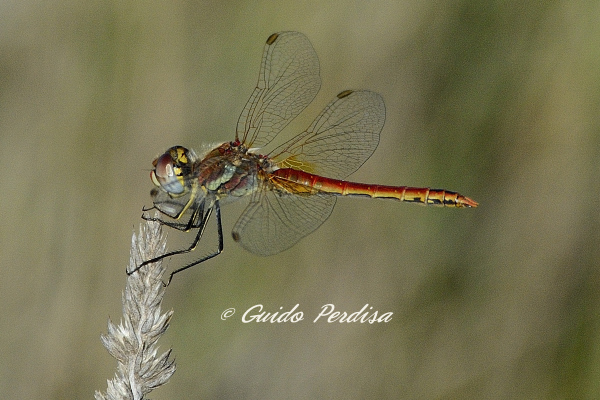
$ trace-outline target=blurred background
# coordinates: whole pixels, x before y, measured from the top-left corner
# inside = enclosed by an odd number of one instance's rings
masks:
[[[7,1],[0,3],[0,196],[3,216],[0,231],[1,290],[0,393],[1,398],[91,398],[114,375],[116,363],[99,342],[109,317],[119,322],[132,232],[138,230],[142,206],[150,206],[150,161],[174,144],[193,148],[233,139],[237,118],[255,85],[264,42],[273,31],[296,30],[307,34],[321,60],[322,89],[312,105],[283,133],[286,138],[303,130],[329,101],[343,89],[369,89],[382,93],[388,113],[378,150],[351,179],[379,184],[442,187],[474,198],[481,206],[470,210],[429,208],[383,200],[339,199],[333,215],[320,229],[286,252],[265,259],[245,252],[229,234],[246,201],[224,206],[225,252],[215,259],[176,276],[166,293],[164,309],[175,309],[172,325],[160,342],[162,351],[172,347],[178,368],[171,382],[150,394],[153,399],[194,398],[214,399],[347,398],[524,399],[600,398],[600,182],[600,3],[593,1],[299,1],[78,2],[68,1]],[[323,305],[330,302],[340,311],[355,312],[367,304],[380,312],[394,312],[390,324],[311,323]],[[242,311],[258,303],[273,312],[299,305],[306,319],[298,324],[242,324]],[[196,255],[216,247],[215,228],[210,227]],[[169,249],[184,247],[191,237],[170,232]],[[231,306],[239,312],[223,322],[220,313]],[[188,260],[174,257],[168,264],[171,271]]]

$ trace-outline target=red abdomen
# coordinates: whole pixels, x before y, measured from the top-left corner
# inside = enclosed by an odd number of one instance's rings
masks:
[[[454,207],[477,207],[478,203],[458,193],[442,189],[421,188],[402,186],[390,186],[359,183],[328,178],[289,168],[285,168],[274,171],[271,175],[271,181],[285,190],[307,194],[326,193],[341,196],[365,196],[373,198],[388,198],[406,202],[428,205]]]

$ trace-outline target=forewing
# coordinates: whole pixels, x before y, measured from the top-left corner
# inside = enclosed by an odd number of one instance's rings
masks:
[[[257,85],[238,120],[236,138],[249,147],[262,147],[268,143],[314,99],[320,87],[319,64],[317,55],[308,39],[302,34],[298,32],[280,32],[270,36],[265,46]]]
[[[379,142],[379,137],[385,121],[385,107],[382,97],[375,92],[363,90],[357,91],[349,90],[339,93],[334,100],[328,104],[307,130],[274,150],[271,154],[280,168],[293,168],[337,179],[343,179],[358,169],[373,153]]]
[[[336,198],[330,195],[315,194],[308,196],[304,195],[282,194],[276,191],[258,191],[233,228],[233,237],[247,250],[253,253],[264,256],[272,255],[290,248],[301,239],[315,230],[329,217],[335,205]]]

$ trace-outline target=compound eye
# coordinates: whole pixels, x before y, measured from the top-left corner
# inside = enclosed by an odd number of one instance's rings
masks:
[[[175,168],[180,169],[174,166],[175,162],[170,153],[171,152],[167,152],[155,160],[155,168],[151,173],[151,179],[156,186],[159,186],[168,193],[176,195],[183,193],[185,189],[183,185],[183,178],[175,172]]]

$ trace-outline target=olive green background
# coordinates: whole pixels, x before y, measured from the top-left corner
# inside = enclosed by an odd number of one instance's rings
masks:
[[[592,1],[252,1],[125,2],[94,1],[4,2],[0,5],[0,268],[0,398],[89,399],[114,375],[116,363],[99,342],[109,316],[119,322],[132,231],[138,230],[142,206],[149,204],[151,160],[173,144],[194,147],[233,139],[237,118],[255,85],[264,41],[272,32],[295,29],[308,35],[320,58],[323,84],[316,101],[283,133],[287,138],[305,128],[331,98],[343,89],[370,89],[383,94],[388,114],[378,150],[351,179],[370,183],[439,187],[457,191],[481,203],[472,210],[430,208],[384,200],[340,199],[332,216],[321,228],[290,250],[268,258],[251,255],[232,241],[230,232],[246,201],[224,206],[225,251],[218,258],[176,276],[166,294],[164,308],[175,312],[170,329],[161,340],[161,351],[172,347],[178,368],[170,383],[150,394],[152,399],[283,399],[319,398],[528,399],[600,398],[600,131],[600,3]],[[340,311],[354,312],[368,304],[375,310],[394,313],[390,324],[312,323],[322,305],[331,303]],[[299,306],[306,318],[297,324],[242,324],[242,312],[259,303],[272,312]],[[215,229],[211,226],[196,256],[216,246]],[[190,237],[170,232],[169,249],[185,246]],[[238,313],[223,322],[221,312],[232,306]],[[170,259],[169,269],[181,266],[188,259]]]

